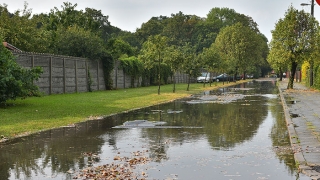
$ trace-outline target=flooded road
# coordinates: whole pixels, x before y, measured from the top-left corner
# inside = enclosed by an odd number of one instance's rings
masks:
[[[83,178],[83,174],[88,174],[88,170],[110,164],[126,169],[129,162],[141,156],[145,160],[130,167],[132,177],[151,179],[236,179],[242,180],[253,179],[279,179],[283,180],[308,179],[297,172],[291,149],[283,112],[275,82],[271,81],[254,81],[248,83],[204,93],[189,98],[113,116],[102,120],[89,121],[70,127],[55,129],[19,139],[7,145],[0,145],[0,179],[64,179]],[[86,168],[86,173],[82,170]]]

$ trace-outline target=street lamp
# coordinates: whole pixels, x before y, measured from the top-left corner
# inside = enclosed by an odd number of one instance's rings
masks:
[[[307,3],[303,3],[299,4],[302,6],[306,6],[311,5],[311,14],[313,18],[314,16],[314,9],[315,3],[314,5],[314,0],[311,0],[311,4]]]
[[[309,71],[310,77],[309,81],[310,79],[309,83],[311,87],[313,84],[313,60],[311,60],[310,63],[310,67]],[[307,3],[301,3],[301,6],[306,6],[311,5],[311,16],[314,17],[314,7],[315,3],[314,5],[314,0],[311,0],[311,4]]]

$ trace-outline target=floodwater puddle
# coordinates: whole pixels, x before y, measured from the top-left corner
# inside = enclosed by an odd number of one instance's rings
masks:
[[[304,176],[300,174],[296,168],[293,154],[290,150],[290,140],[288,136],[284,115],[278,96],[278,89],[273,81],[255,81],[226,88],[202,93],[189,98],[111,116],[104,119],[92,120],[66,127],[48,130],[26,137],[18,139],[11,143],[0,146],[0,178],[5,180],[26,179],[71,180],[76,178],[81,179],[106,179],[110,178],[127,179],[213,179],[234,179],[238,180],[257,179],[303,180]]]

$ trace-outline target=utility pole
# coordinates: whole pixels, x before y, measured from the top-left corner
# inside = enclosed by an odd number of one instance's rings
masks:
[[[310,86],[313,86],[313,59],[311,59],[310,64],[310,73],[309,71],[310,75]],[[314,0],[311,0],[311,16],[314,17]]]
[[[309,63],[310,63],[309,76],[309,85],[312,86],[313,86],[313,82],[314,78],[313,75],[314,77],[313,68],[314,63],[312,58]],[[306,6],[310,5],[311,7],[311,15],[313,19],[314,17],[314,9],[315,3],[314,5],[314,0],[311,0],[311,4],[305,3],[301,3],[301,6]]]
[[[313,78],[314,80],[313,75],[313,65],[314,63],[312,58],[310,61],[310,71],[309,69],[310,77],[310,83],[309,81],[311,87],[312,85],[313,87]],[[311,0],[311,16],[314,17],[314,7],[315,3],[314,5],[314,0]]]

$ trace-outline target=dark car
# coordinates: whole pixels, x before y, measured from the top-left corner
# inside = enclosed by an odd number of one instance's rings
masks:
[[[235,77],[237,78],[234,80],[234,76],[233,75],[229,75],[225,73],[224,74],[220,74],[220,75],[213,78],[213,81],[218,81],[216,82],[223,81],[232,81],[239,80],[241,79],[239,75]]]
[[[225,74],[221,74],[213,78],[213,80],[218,82],[221,81],[228,81],[229,79],[233,79],[231,78],[230,77],[228,74],[224,73]]]

